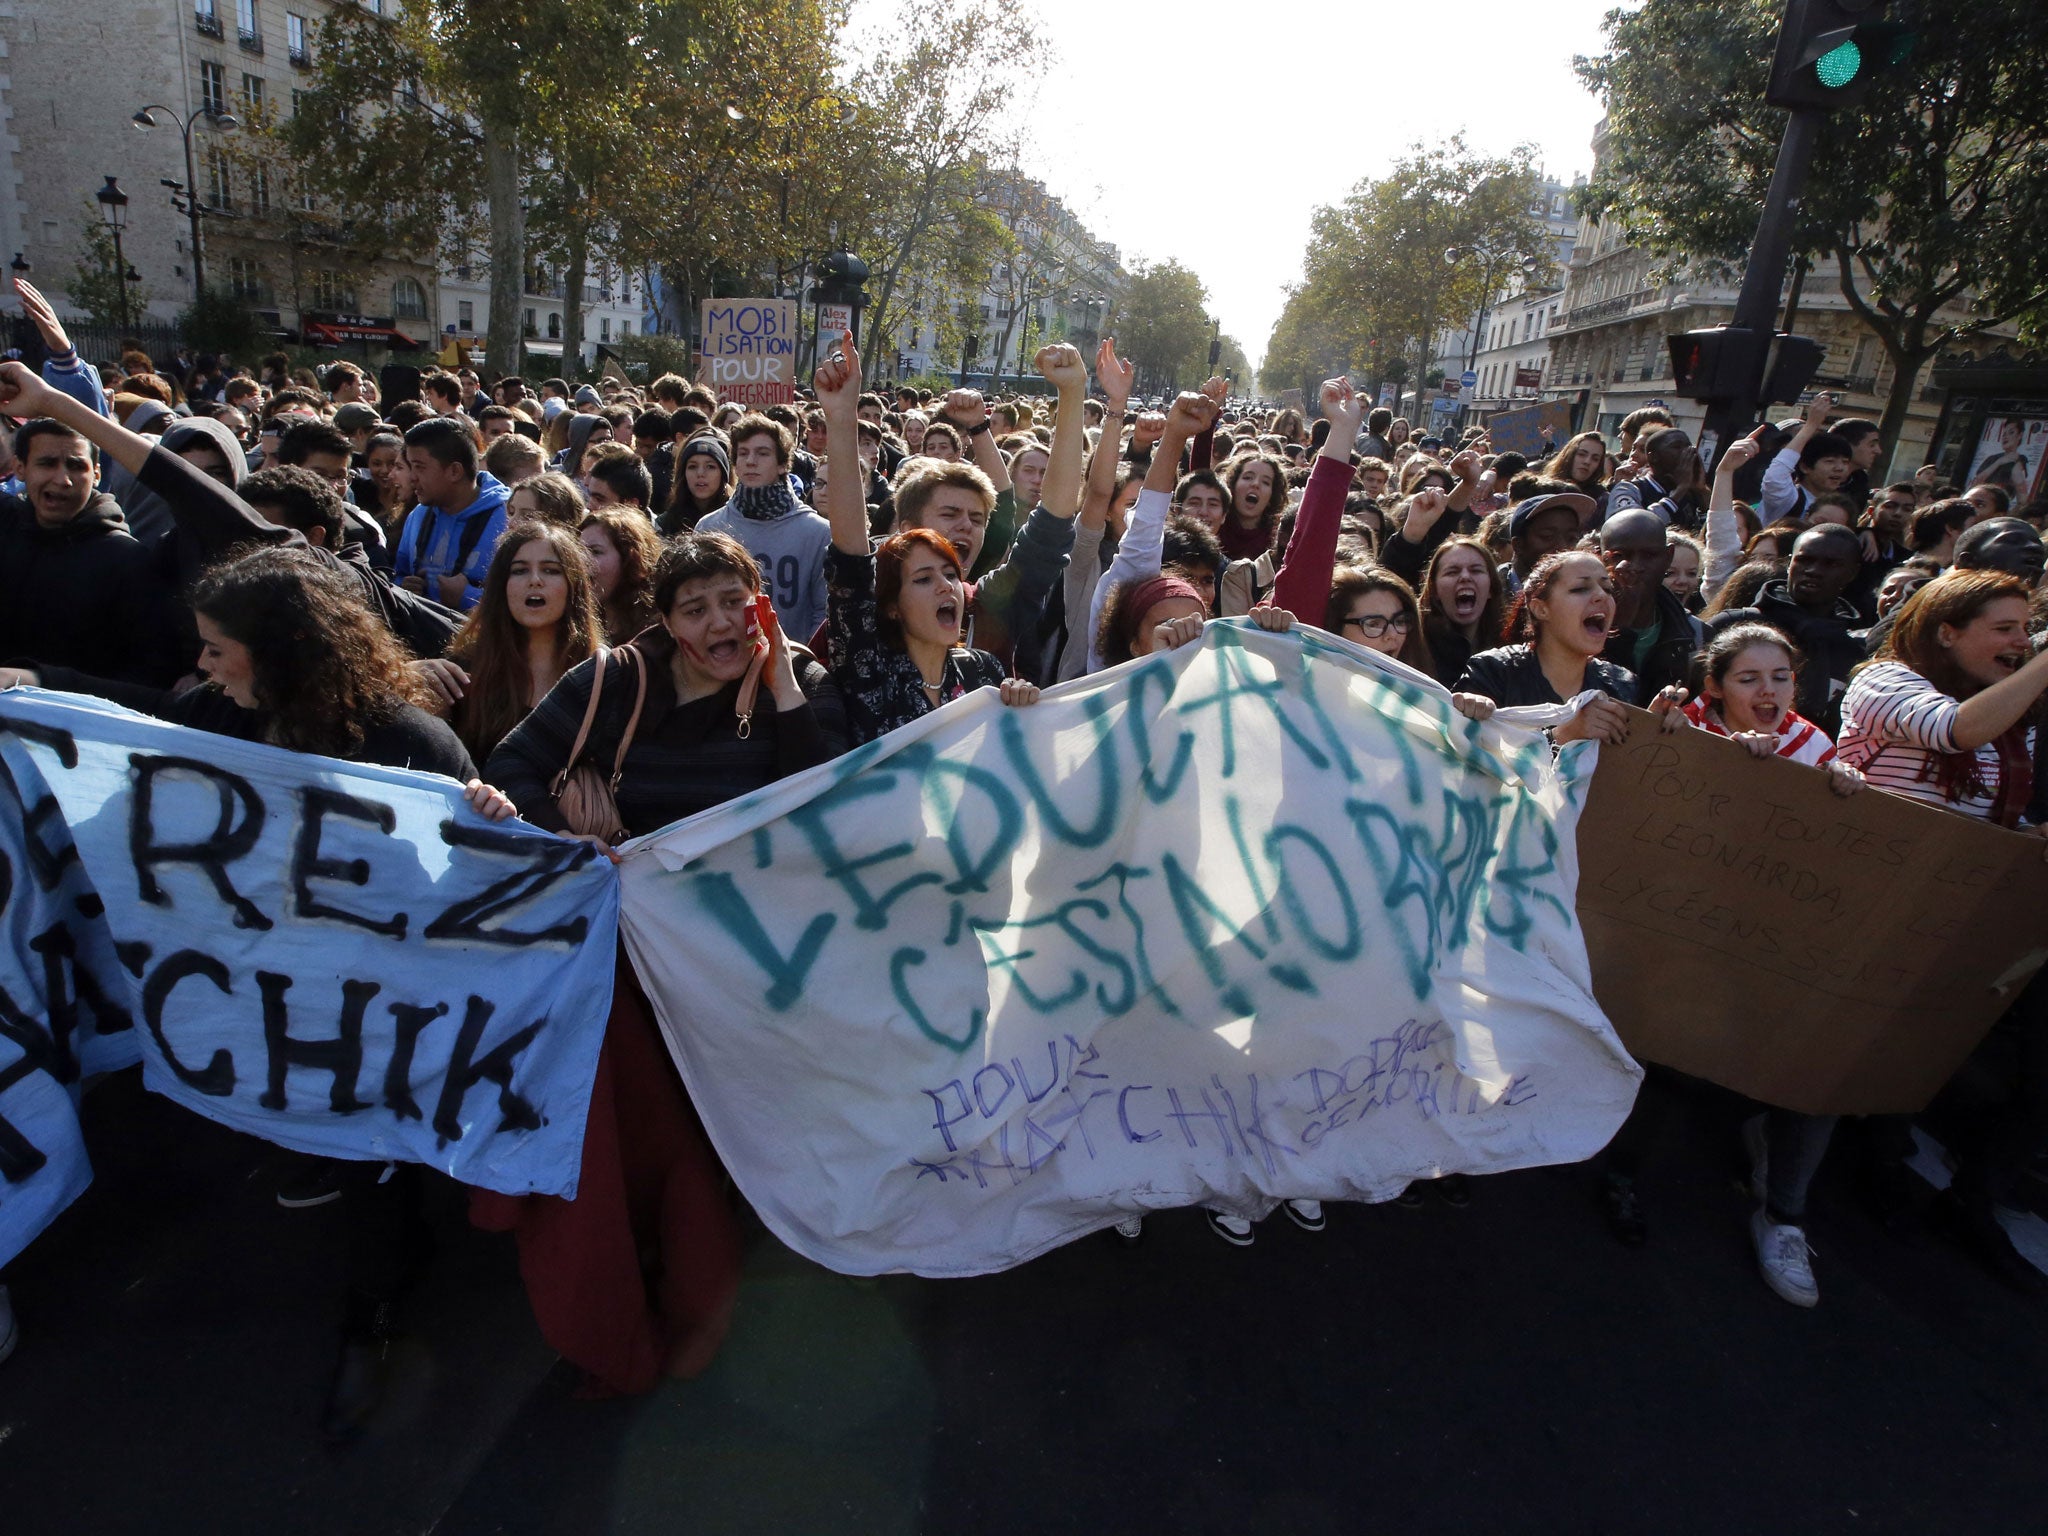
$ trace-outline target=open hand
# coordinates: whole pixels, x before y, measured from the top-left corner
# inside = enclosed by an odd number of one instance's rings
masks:
[[[1114,345],[1114,337],[1105,335],[1099,344],[1096,355],[1096,377],[1112,409],[1120,411],[1128,401],[1133,384],[1135,368],[1132,362],[1118,358]]]
[[[464,669],[446,658],[426,658],[409,662],[406,667],[416,679],[425,684],[433,696],[431,711],[445,717],[464,696],[470,680]]]
[[[24,311],[35,325],[47,349],[53,353],[61,355],[71,350],[71,343],[53,308],[41,293],[24,278],[17,276],[14,280],[14,287],[23,304]]]

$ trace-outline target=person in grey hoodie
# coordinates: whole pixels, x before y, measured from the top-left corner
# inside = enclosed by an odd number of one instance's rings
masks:
[[[756,560],[784,633],[808,639],[819,629],[826,617],[825,559],[831,543],[831,527],[823,516],[797,497],[790,473],[795,440],[787,427],[763,415],[748,413],[730,431],[735,483],[729,503],[699,521],[696,533],[724,533],[742,544]]]
[[[224,424],[208,418],[197,417],[176,422],[165,429],[158,441],[168,451],[190,461],[205,474],[231,489],[237,489],[248,470],[244,447]],[[175,523],[171,510],[160,496],[117,465],[109,462],[103,469],[107,489],[120,503],[131,533],[144,544],[155,547],[172,533]]]

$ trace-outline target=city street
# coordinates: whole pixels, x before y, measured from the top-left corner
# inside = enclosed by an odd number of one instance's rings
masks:
[[[372,1437],[340,1453],[323,1449],[313,1428],[338,1297],[340,1207],[285,1212],[270,1202],[277,1154],[142,1092],[132,1073],[98,1087],[86,1104],[98,1182],[11,1270],[24,1340],[0,1375],[0,1502],[9,1536],[144,1532],[422,1533],[1134,1531],[2014,1532],[2040,1529],[2048,1365],[2038,1309],[1997,1286],[1944,1242],[1902,1247],[1865,1217],[1850,1188],[1850,1143],[1823,1170],[1811,1225],[1823,1303],[1804,1313],[1770,1295],[1754,1273],[1722,1104],[1678,1102],[1664,1160],[1646,1179],[1651,1245],[1625,1252],[1602,1230],[1583,1167],[1476,1180],[1469,1209],[1335,1206],[1322,1236],[1270,1218],[1249,1250],[1228,1249],[1188,1210],[1153,1219],[1137,1249],[1100,1234],[1012,1272],[970,1281],[848,1280],[805,1263],[755,1226],[737,1326],[711,1373],[640,1400],[587,1401],[539,1340],[520,1292],[509,1239],[468,1230],[452,1191],[438,1204],[440,1251],[400,1349],[401,1383]]]

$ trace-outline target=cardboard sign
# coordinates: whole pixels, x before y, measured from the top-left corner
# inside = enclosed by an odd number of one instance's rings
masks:
[[[1632,1053],[1807,1114],[1909,1112],[1925,1107],[2048,956],[2048,869],[2039,840],[1869,788],[1844,798],[1831,791],[1826,773],[1775,758],[1756,760],[1740,745],[1692,728],[1663,734],[1650,713],[1632,710],[1630,735],[1622,747],[1603,747],[1579,830],[1581,875],[1577,901],[1600,1002]]]
[[[1564,401],[1548,401],[1541,404],[1493,415],[1487,423],[1487,432],[1495,453],[1513,451],[1533,460],[1542,454],[1545,441],[1560,442],[1569,434],[1571,405]]]
[[[794,365],[798,334],[797,304],[790,300],[723,298],[702,301],[702,364],[698,378],[717,391],[721,401],[754,407],[794,401]]]

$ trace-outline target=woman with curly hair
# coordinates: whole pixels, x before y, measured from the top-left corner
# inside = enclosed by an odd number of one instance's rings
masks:
[[[594,595],[601,609],[605,637],[611,644],[624,644],[657,619],[652,592],[653,574],[664,546],[644,514],[633,508],[595,508],[586,513],[579,524],[579,536],[589,562]]]
[[[601,610],[582,542],[553,523],[523,522],[508,528],[496,547],[478,603],[451,644],[445,662],[462,669],[459,696],[449,719],[473,757],[482,762],[569,670],[595,653],[603,644]]]
[[[1229,495],[1229,508],[1217,533],[1225,554],[1231,560],[1255,559],[1271,550],[1274,526],[1287,501],[1287,465],[1271,455],[1243,454],[1226,467],[1223,476]]]

